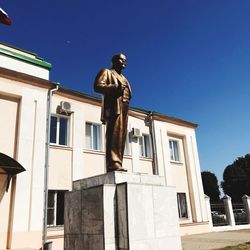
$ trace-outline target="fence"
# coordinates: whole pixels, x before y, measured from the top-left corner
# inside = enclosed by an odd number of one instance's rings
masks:
[[[224,204],[223,202],[219,203],[212,203],[210,204],[211,208],[211,213],[213,226],[223,226],[228,225],[228,223],[226,217],[225,209]]]
[[[246,195],[245,194],[242,198],[242,203],[232,203],[231,199],[232,198],[227,195],[225,195],[220,203],[211,203],[210,205],[209,199],[210,198],[206,197],[207,203],[207,207],[208,213],[211,213],[211,217],[209,214],[209,216],[211,223],[210,223],[213,228],[214,231],[226,230],[246,228],[250,228],[250,197]]]

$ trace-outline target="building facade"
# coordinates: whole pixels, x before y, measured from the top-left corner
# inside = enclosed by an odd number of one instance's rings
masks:
[[[40,249],[43,243],[44,228],[43,224],[44,216],[44,202],[46,167],[48,165],[48,196],[46,228],[47,241],[53,241],[53,249],[63,249],[63,233],[64,193],[72,189],[72,181],[105,173],[105,126],[100,123],[101,103],[100,99],[58,86],[49,80],[49,73],[51,65],[32,53],[0,43],[0,108],[2,116],[2,124],[0,134],[0,152],[12,158],[22,165],[26,171],[12,176],[8,186],[8,174],[3,167],[0,177],[0,249],[14,249],[23,248]],[[154,112],[130,107],[129,113],[128,132],[124,160],[124,166],[128,171],[150,175],[154,174],[164,176],[167,185],[176,187],[176,199],[180,221],[180,234],[208,232],[209,227],[200,172],[199,160],[195,132],[196,124]]]

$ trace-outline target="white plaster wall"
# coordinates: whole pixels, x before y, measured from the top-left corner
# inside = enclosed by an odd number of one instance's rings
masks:
[[[195,133],[191,134],[190,135],[190,136],[186,138],[187,142],[187,154],[189,155],[190,169],[190,174],[189,174],[191,181],[191,187],[190,189],[192,193],[194,201],[193,201],[195,205],[198,209],[196,211],[195,218],[196,222],[207,221],[206,208],[205,200],[204,197],[204,193],[201,176],[201,172],[198,154],[196,139]]]
[[[18,100],[13,98],[7,98],[0,93],[0,112],[2,117],[2,121],[0,133],[0,152],[5,154],[13,158],[15,154],[15,149],[16,127],[16,123],[18,107]],[[10,201],[11,191],[10,187],[8,192],[6,192],[7,182],[7,175],[0,175],[0,233],[0,250],[6,247],[7,240],[7,236],[9,221]],[[1,173],[6,171],[0,170]]]
[[[132,172],[132,157],[130,156],[124,156],[123,163],[124,168],[128,170],[130,172]]]
[[[151,175],[153,174],[152,163],[152,159],[140,158],[140,162],[139,160],[140,166],[140,173],[150,174]]]
[[[26,62],[14,59],[15,58],[8,57],[2,54],[0,54],[0,67],[6,68],[12,70],[30,75],[49,80],[49,70],[46,69],[42,67]]]
[[[6,154],[11,157],[14,157],[15,143],[16,127],[16,123],[18,107],[18,100],[16,99],[11,98],[7,98],[1,95],[1,92],[0,95],[0,113],[2,118],[1,119],[0,142],[0,152]]]
[[[4,249],[6,246],[7,239],[8,221],[9,210],[10,198],[10,192],[6,192],[7,180],[7,176],[5,175],[0,175],[0,222],[1,220],[0,227],[0,249]]]
[[[71,190],[72,182],[72,161],[71,163],[72,156],[72,152],[71,148],[63,147],[55,147],[51,146],[50,149],[49,170],[49,174],[48,189],[53,190]]]
[[[133,172],[148,173],[152,173],[152,160],[146,159],[145,159],[142,157],[140,157],[140,152],[139,139],[135,138],[133,138],[131,143],[132,159],[132,166]],[[128,120],[128,125],[129,131],[132,131],[133,128],[137,128],[140,129],[142,135],[143,134],[150,134],[149,129],[150,128],[145,125],[144,119],[140,119],[135,117],[130,116]]]
[[[101,152],[97,152],[85,149],[85,123],[90,122],[98,124],[101,124],[100,118],[101,114],[101,110],[98,106],[81,102],[76,100],[59,95],[56,92],[53,96],[52,105],[52,114],[56,114],[56,109],[62,100],[63,101],[70,102],[73,113],[69,116],[70,124],[69,144],[68,146],[72,151],[71,159],[72,173],[72,180],[75,180],[85,178],[94,174],[100,174],[104,173],[104,146],[105,128],[106,127],[102,126],[102,143],[103,149]],[[55,161],[54,165],[60,164],[60,158]],[[65,178],[69,178],[68,174]],[[61,147],[59,145],[58,149]]]
[[[72,99],[57,92],[53,95],[52,104],[52,114],[56,114],[56,109],[61,101],[71,102],[71,109],[73,112],[70,116],[70,136],[69,140],[70,142],[68,146],[72,151],[72,157],[71,161],[72,169],[72,179],[76,180],[95,175],[103,174],[106,170],[105,165],[105,126],[102,125],[102,151],[94,151],[85,148],[85,126],[86,122],[101,124],[100,118],[101,114],[101,107],[96,105]],[[139,143],[138,139],[134,139],[130,144],[131,155],[124,157],[124,167],[130,171],[146,173],[152,173],[152,160],[140,158],[139,153]],[[130,116],[128,122],[128,130],[130,131],[134,128],[139,128],[142,133],[149,134],[149,128],[145,125],[144,120],[133,117]],[[54,157],[54,165],[60,165],[61,157]],[[54,152],[51,152],[51,156],[53,157]],[[69,175],[65,176],[65,178],[69,178]],[[54,150],[59,150],[60,146],[59,147]]]
[[[158,158],[158,165],[160,176],[163,172],[166,179],[166,185],[172,185],[176,186],[177,192],[185,192],[187,196],[187,201],[189,217],[189,220],[182,221],[182,223],[186,223],[192,221],[200,222],[207,221],[206,216],[206,212],[203,189],[202,185],[198,152],[197,147],[195,133],[195,129],[174,124],[159,121],[155,121],[156,144],[157,148]],[[170,159],[169,150],[169,138],[172,137],[179,140],[181,148],[181,154],[183,158],[182,164],[176,163],[171,163]]]
[[[42,67],[39,67],[36,65],[31,64],[26,62],[18,61],[12,58],[4,56],[5,55],[0,55],[0,67],[2,67],[20,72],[35,76],[41,78],[45,79],[49,79],[49,71],[46,69]]]
[[[105,159],[104,153],[100,154],[90,152],[86,152],[82,155],[84,155],[84,166],[86,166],[83,171],[85,176],[88,177],[105,173],[106,171],[104,163],[104,159]]]
[[[169,146],[168,147],[168,142],[166,138],[167,133],[167,129],[165,124],[161,122],[157,121],[154,121],[155,135],[156,146],[157,158],[158,168],[158,172],[160,176],[166,176],[166,166],[168,163],[169,159],[169,155],[167,150]],[[168,184],[169,186],[169,183],[165,183]]]
[[[20,98],[20,105],[18,126],[17,151],[17,156],[16,160],[22,164],[26,171],[18,175],[17,174],[17,179],[15,201],[15,206],[13,218],[13,236],[12,240],[13,246],[17,246],[21,247],[25,242],[20,240],[26,237],[32,241],[32,233],[41,235],[43,214],[43,207],[44,167],[45,153],[46,111],[47,90],[12,80],[0,78],[0,84],[1,94],[4,95]],[[33,246],[39,247],[41,242],[36,241]],[[7,210],[4,216],[8,217]],[[20,237],[17,235],[23,235]]]

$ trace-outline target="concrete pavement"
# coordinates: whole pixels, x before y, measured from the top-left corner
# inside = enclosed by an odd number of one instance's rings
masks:
[[[202,234],[192,235],[185,236],[181,237],[182,244],[183,250],[209,250],[216,249],[228,246],[236,245],[248,242],[250,242],[250,229],[245,229],[243,230],[230,231],[222,232],[214,232]]]

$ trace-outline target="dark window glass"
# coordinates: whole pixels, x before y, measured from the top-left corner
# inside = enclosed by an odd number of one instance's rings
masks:
[[[64,223],[64,196],[66,191],[57,191],[49,190],[48,195],[48,200],[47,219],[47,225],[50,226],[62,226]]]
[[[64,191],[62,192],[57,192],[57,208],[56,221],[56,225],[63,225],[64,223],[64,196],[65,192]]]
[[[145,147],[145,156],[149,158],[152,157],[151,148],[150,138],[149,135],[145,135],[144,137]]]
[[[140,156],[144,156],[143,144],[143,140],[141,136],[139,139],[140,155]]]
[[[61,117],[60,118],[59,136],[59,145],[67,145],[67,135],[68,125],[67,120],[68,122],[67,118]]]
[[[93,125],[93,148],[94,150],[98,150],[98,127],[95,125]]]
[[[178,208],[179,218],[188,218],[187,205],[186,198],[186,194],[184,193],[177,193],[177,198]]]
[[[48,209],[47,218],[47,225],[53,225],[54,223],[54,209]]]
[[[55,117],[51,116],[50,132],[50,143],[56,143],[57,126],[57,117]]]
[[[55,201],[55,192],[53,191],[49,191],[48,194],[48,203],[47,218],[47,224],[50,225],[54,225],[54,211],[55,207],[54,209]]]

